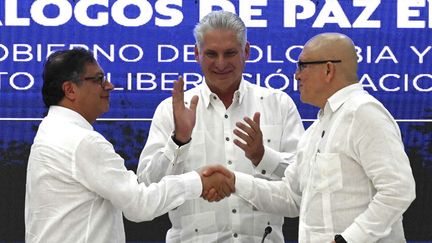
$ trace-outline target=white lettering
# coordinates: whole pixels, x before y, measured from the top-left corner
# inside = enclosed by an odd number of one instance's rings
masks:
[[[155,24],[156,26],[165,27],[170,27],[175,26],[181,23],[183,19],[183,14],[180,10],[173,8],[169,8],[168,5],[175,5],[181,7],[182,7],[182,0],[160,0],[155,3],[155,11],[166,16],[171,17],[168,19],[164,19],[157,17],[155,19]]]
[[[308,0],[294,0],[290,1],[284,1],[284,27],[296,27],[296,20],[299,19],[307,19],[313,16],[316,10],[316,6],[312,1]],[[303,12],[297,13],[297,7],[301,7]]]
[[[62,25],[66,23],[71,19],[73,12],[72,7],[67,0],[37,0],[39,1],[34,1],[31,7],[30,12],[33,20],[39,24],[45,26],[58,26]],[[58,8],[59,11],[58,16],[50,18],[44,15],[44,9],[49,5],[53,5]],[[54,6],[49,6],[52,7]]]
[[[267,27],[267,20],[261,19],[252,19],[252,16],[262,16],[262,9],[255,9],[251,7],[254,6],[267,6],[267,0],[249,0],[247,1],[240,1],[239,5],[239,16],[244,22],[246,26],[255,27]]]
[[[428,53],[431,50],[432,46],[428,46],[424,51],[420,53],[418,49],[414,46],[410,46],[411,50],[418,56],[418,63],[421,64],[424,62],[423,59],[424,55]]]
[[[90,6],[95,5],[101,5],[107,7],[108,7],[108,1],[106,0],[99,0],[85,1],[81,0],[76,3],[74,11],[75,17],[78,22],[84,25],[89,26],[103,26],[108,24],[109,20],[109,14],[106,12],[98,12],[96,18],[90,18],[87,13],[88,10]]]
[[[424,28],[426,23],[422,20],[410,20],[411,17],[419,17],[420,15],[420,11],[411,9],[411,7],[424,7],[425,5],[425,0],[418,0],[414,1],[410,0],[398,0],[397,3],[397,28]]]
[[[112,6],[112,17],[116,23],[125,26],[135,27],[145,25],[151,18],[153,14],[153,10],[151,4],[147,1],[125,0],[117,0]],[[139,15],[135,18],[128,18],[125,14],[125,8],[131,6],[129,5],[133,5],[139,8]]]
[[[380,4],[381,0],[370,0],[366,1],[364,0],[354,0],[353,2],[353,6],[356,6],[365,7],[364,11],[360,14],[352,26],[355,28],[380,28],[381,24],[380,20],[369,20],[369,19],[378,7]]]
[[[176,47],[172,45],[167,45],[161,44],[159,45],[158,46],[158,62],[171,62],[175,60],[179,57],[179,52],[177,48]],[[172,50],[172,55],[167,57],[165,57],[162,53],[163,50]],[[169,54],[168,52],[167,56]]]
[[[5,25],[10,26],[29,26],[30,22],[29,18],[19,18],[18,15],[18,1],[16,0],[5,0],[4,2],[4,6],[7,11],[5,11]],[[1,21],[0,24],[1,26]]]
[[[12,74],[9,80],[9,84],[12,85],[10,86],[16,90],[27,90],[31,88],[34,84],[34,79],[32,75],[28,73],[24,72],[17,72],[13,74]],[[18,80],[19,83],[21,79],[21,78],[17,76],[22,76],[27,77],[28,84],[24,86],[19,86],[15,83],[18,82],[14,79],[16,78],[20,78],[20,80]]]
[[[315,21],[312,26],[314,28],[322,28],[325,24],[330,23],[335,23],[339,25],[339,27],[343,28],[347,28],[351,27],[351,25],[349,21],[342,8],[337,0],[327,0],[318,15]]]
[[[215,6],[217,6],[222,10],[229,11],[235,13],[235,6],[228,0],[215,0],[211,1],[205,0],[200,0],[199,3],[199,18],[201,19],[209,13],[213,11]]]

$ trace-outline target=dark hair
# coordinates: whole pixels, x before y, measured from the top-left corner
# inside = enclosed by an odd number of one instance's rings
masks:
[[[90,63],[97,63],[92,52],[88,50],[80,48],[69,50],[62,50],[54,53],[49,56],[44,65],[42,95],[46,107],[53,105],[57,105],[63,98],[65,94],[62,88],[63,83],[66,81],[70,81],[78,84],[81,82],[80,77],[85,71],[85,66]]]

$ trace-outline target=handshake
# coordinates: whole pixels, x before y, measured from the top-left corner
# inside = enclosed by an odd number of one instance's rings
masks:
[[[230,171],[222,165],[210,165],[199,169],[198,172],[201,178],[203,190],[201,196],[206,200],[210,202],[218,201],[226,197],[230,196],[231,193],[235,192],[235,177],[234,173]]]

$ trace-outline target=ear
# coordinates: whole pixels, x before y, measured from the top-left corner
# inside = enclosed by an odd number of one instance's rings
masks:
[[[195,59],[199,64],[200,60],[198,47],[195,43],[194,53],[195,55]]]
[[[330,62],[326,64],[326,70],[324,72],[326,73],[324,73],[326,78],[325,79],[327,83],[331,81],[335,75],[336,71],[335,64]]]
[[[250,43],[248,42],[246,42],[245,48],[244,53],[245,51],[245,60],[248,60],[250,56]]]
[[[62,84],[62,88],[64,92],[66,100],[67,99],[73,101],[76,99],[77,90],[76,89],[77,86],[72,82],[70,81],[66,81]]]

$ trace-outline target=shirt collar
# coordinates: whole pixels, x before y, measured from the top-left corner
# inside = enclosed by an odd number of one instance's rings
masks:
[[[363,88],[361,84],[357,83],[346,86],[335,93],[328,99],[324,108],[324,110],[320,109],[319,116],[321,116],[328,113],[333,113],[335,112],[348,100],[352,93],[359,91],[363,91]]]
[[[212,92],[208,86],[204,78],[204,82],[201,86],[201,95],[205,106],[207,109],[210,104],[211,99],[215,99],[213,98],[218,96]],[[236,103],[241,104],[247,91],[247,86],[248,86],[247,82],[243,78],[240,82],[239,88],[235,92],[233,98],[233,103]]]
[[[49,107],[48,114],[49,117],[53,117],[55,119],[60,119],[65,120],[69,122],[71,122],[85,129],[92,130],[94,130],[92,125],[82,116],[77,112],[71,109],[65,107],[53,105]]]

